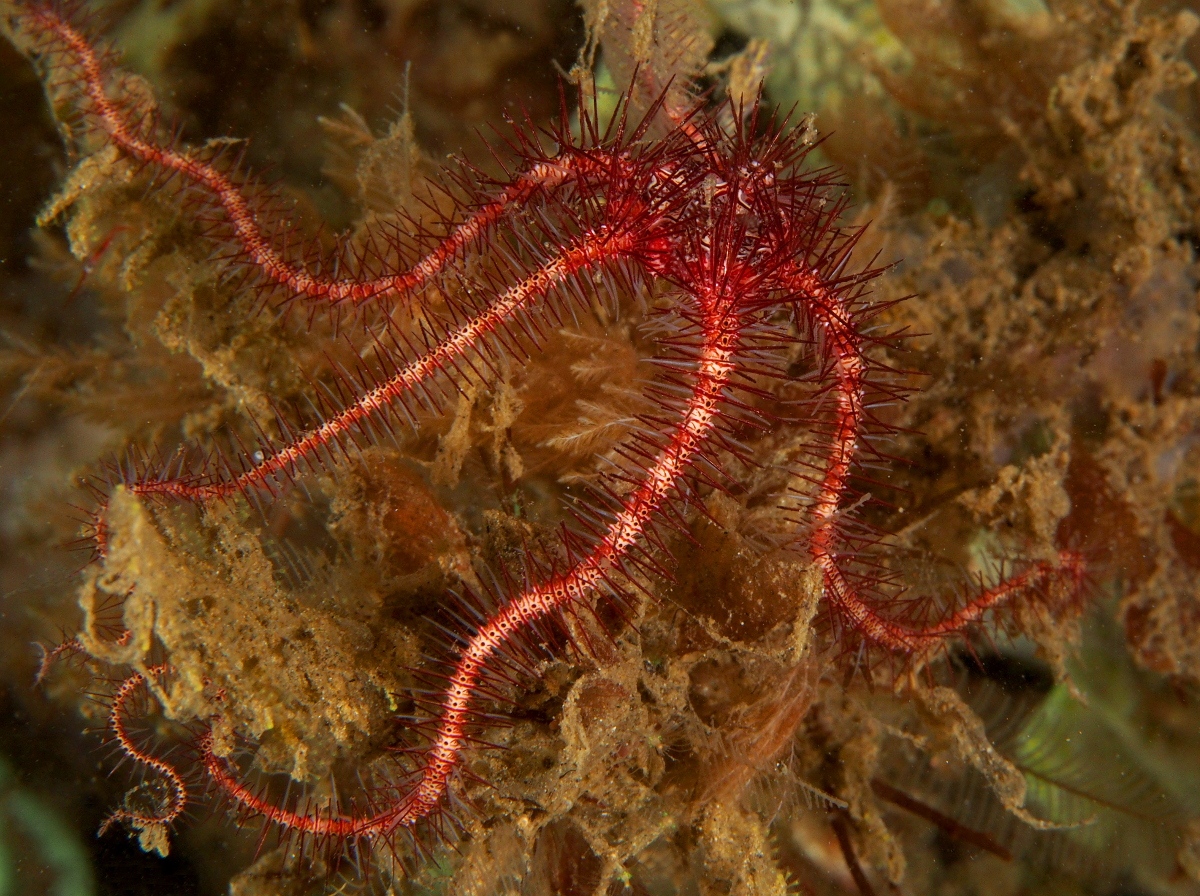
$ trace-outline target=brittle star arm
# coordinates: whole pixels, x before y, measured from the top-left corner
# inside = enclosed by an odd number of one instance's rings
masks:
[[[519,313],[526,312],[558,284],[602,264],[630,257],[641,236],[624,229],[615,230],[603,225],[578,237],[564,250],[506,290],[480,313],[449,333],[424,354],[412,360],[329,419],[267,455],[237,475],[212,479],[206,476],[150,477],[126,483],[131,492],[145,496],[162,496],[202,503],[260,489],[269,490],[274,477],[294,474],[301,464],[329,445],[337,443],[359,425],[384,413],[388,407],[403,399],[432,378],[482,350],[490,335],[508,324]]]
[[[680,418],[662,449],[634,489],[623,497],[611,521],[591,551],[569,570],[525,589],[508,601],[471,636],[462,647],[441,701],[441,712],[415,786],[391,805],[368,817],[348,817],[314,812],[302,813],[272,804],[243,782],[226,761],[212,753],[211,739],[200,743],[202,760],[212,780],[227,796],[244,809],[286,829],[305,835],[344,837],[386,837],[399,828],[411,827],[435,812],[445,796],[465,745],[479,688],[492,662],[510,641],[551,614],[584,604],[622,563],[675,491],[680,478],[691,468],[718,423],[723,396],[736,367],[736,354],[744,325],[738,313],[723,296],[701,296],[703,342],[697,360],[694,385]]]
[[[113,695],[108,717],[108,730],[122,753],[132,760],[156,773],[164,783],[167,789],[162,810],[155,813],[127,808],[115,809],[104,820],[97,835],[103,835],[115,823],[125,823],[139,830],[170,827],[180,816],[187,805],[187,789],[183,778],[177,769],[167,762],[149,753],[137,744],[128,727],[128,720],[133,714],[130,703],[149,687],[148,676],[162,676],[171,670],[166,664],[149,667],[146,673],[134,673],[124,680]]]
[[[968,602],[933,625],[917,627],[884,616],[860,595],[839,564],[837,520],[864,428],[864,396],[869,365],[862,351],[862,337],[855,326],[847,299],[837,290],[828,288],[817,271],[797,270],[790,279],[816,332],[820,332],[832,361],[836,407],[826,465],[813,505],[813,528],[806,548],[822,574],[825,598],[862,638],[893,652],[911,655],[923,654],[944,644],[946,636],[956,634],[979,622],[990,610],[1046,586],[1057,577],[1076,583],[1082,574],[1082,559],[1071,551],[1061,551],[1057,563],[1042,560],[974,595]]]
[[[82,87],[102,128],[115,145],[133,158],[179,175],[209,192],[223,211],[246,258],[267,278],[297,295],[336,303],[344,301],[360,302],[386,294],[405,297],[425,285],[499,221],[506,211],[542,189],[552,188],[594,165],[586,158],[567,154],[536,164],[465,218],[432,250],[408,270],[373,278],[324,276],[288,260],[267,238],[249,199],[238,185],[215,165],[158,143],[141,132],[141,122],[132,119],[106,91],[106,69],[99,54],[81,30],[45,3],[31,2],[26,8],[34,37],[51,36],[71,55],[81,75]]]

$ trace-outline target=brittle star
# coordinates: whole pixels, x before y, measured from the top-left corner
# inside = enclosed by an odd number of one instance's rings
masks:
[[[382,358],[384,374],[312,429],[294,433],[283,423],[284,439],[238,459],[188,469],[127,467],[115,483],[141,497],[206,503],[239,495],[272,494],[337,444],[396,418],[416,425],[415,401],[436,407],[435,387],[488,381],[503,357],[519,359],[545,343],[547,322],[561,324],[610,290],[635,299],[659,283],[668,289],[672,304],[651,311],[659,372],[645,394],[657,405],[617,450],[623,464],[601,482],[561,538],[565,561],[555,569],[532,568],[523,583],[493,597],[496,609],[471,630],[455,632],[455,653],[410,784],[364,815],[275,804],[244,782],[235,767],[215,752],[210,732],[200,734],[196,747],[210,782],[238,807],[290,833],[342,842],[385,841],[420,824],[435,825],[480,718],[479,701],[501,681],[505,665],[521,667],[542,623],[595,610],[598,602],[627,603],[640,575],[660,573],[669,556],[658,529],[679,524],[704,487],[728,487],[727,459],[754,464],[732,430],[781,424],[760,406],[774,383],[791,380],[787,350],[799,344],[810,350],[831,400],[825,443],[795,465],[793,479],[811,481],[812,491],[780,499],[804,510],[791,546],[820,570],[824,600],[846,639],[917,661],[998,607],[1079,583],[1082,559],[1067,550],[977,592],[931,625],[915,625],[886,612],[894,594],[856,566],[847,545],[852,471],[874,436],[888,429],[870,413],[873,400],[901,398],[904,392],[870,348],[895,342],[895,335],[867,335],[867,323],[883,310],[867,293],[880,268],[850,265],[861,231],[840,224],[847,204],[832,170],[802,170],[810,147],[802,135],[763,115],[760,106],[674,109],[662,97],[636,122],[626,99],[607,125],[583,103],[575,128],[565,107],[547,149],[526,129],[513,140],[524,172],[468,203],[435,246],[410,267],[375,276],[329,276],[288,256],[270,235],[246,180],[214,155],[165,142],[156,109],[132,101],[113,85],[115,66],[60,5],[33,1],[20,6],[13,27],[35,43],[39,57],[66,81],[97,137],[157,174],[176,177],[205,200],[215,238],[233,247],[236,264],[292,298],[328,304],[413,303],[421,293],[437,291],[446,311]],[[123,728],[127,702],[148,683],[139,672],[119,687],[110,716],[123,752],[172,781],[171,795],[160,812],[112,815],[136,826],[168,825],[180,815],[189,796],[177,772],[132,741]],[[102,560],[108,541],[105,494],[94,515],[96,553]],[[488,263],[467,274],[462,259],[484,255]]]

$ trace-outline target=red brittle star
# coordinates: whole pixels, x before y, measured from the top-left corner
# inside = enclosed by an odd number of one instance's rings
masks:
[[[118,483],[137,496],[203,503],[277,489],[335,445],[392,417],[415,420],[411,407],[437,385],[485,381],[503,356],[520,358],[545,342],[545,323],[572,315],[608,282],[634,297],[654,283],[665,286],[673,304],[653,312],[660,373],[646,393],[656,404],[617,452],[625,461],[593,494],[561,541],[566,560],[551,570],[532,569],[524,583],[496,596],[497,609],[472,630],[456,632],[456,652],[411,783],[363,814],[277,805],[243,782],[234,767],[215,752],[210,730],[196,744],[208,780],[232,802],[290,833],[345,842],[383,840],[438,818],[478,722],[480,700],[503,678],[502,665],[522,665],[526,646],[548,618],[595,612],[598,602],[622,603],[641,575],[658,571],[669,554],[656,530],[681,520],[703,486],[726,487],[728,459],[754,463],[735,439],[735,428],[780,423],[759,405],[773,383],[790,381],[787,348],[810,344],[830,398],[825,443],[795,465],[795,476],[813,481],[792,545],[820,569],[824,600],[846,639],[909,658],[915,664],[1002,604],[1078,583],[1081,560],[1068,551],[979,591],[931,625],[919,626],[887,613],[896,592],[856,566],[846,510],[855,497],[850,482],[859,455],[885,426],[870,415],[871,400],[903,395],[869,350],[896,337],[866,335],[867,322],[880,312],[865,290],[881,270],[849,264],[861,232],[839,224],[846,207],[832,172],[801,170],[809,148],[803,136],[761,116],[759,107],[677,110],[660,101],[635,125],[626,102],[606,128],[584,107],[575,133],[565,110],[547,152],[532,133],[517,134],[523,172],[473,200],[436,245],[410,267],[379,275],[329,277],[287,255],[265,228],[247,182],[209,153],[171,146],[162,138],[156,109],[132,103],[113,86],[114,66],[58,5],[31,1],[17,16],[15,27],[37,42],[40,56],[67,80],[99,138],[156,172],[177,177],[205,199],[219,239],[234,247],[240,265],[291,297],[327,303],[412,302],[420,293],[437,291],[446,312],[383,358],[384,373],[321,423],[233,462],[204,463],[196,469],[125,470]],[[126,700],[147,683],[140,672],[120,686],[111,717],[116,739],[130,757],[168,778],[173,792],[161,816],[122,817],[142,825],[172,823],[189,797],[175,769],[132,744],[122,727]],[[95,514],[97,554],[106,548],[105,496]],[[459,262],[471,255],[487,256],[489,267],[469,273]],[[665,136],[649,136],[662,112]]]

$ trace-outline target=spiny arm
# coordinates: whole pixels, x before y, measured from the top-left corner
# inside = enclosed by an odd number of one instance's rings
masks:
[[[228,764],[201,744],[204,763],[213,781],[232,801],[286,829],[302,835],[369,838],[389,835],[398,828],[410,827],[434,814],[442,803],[466,743],[478,694],[496,657],[524,633],[552,614],[585,604],[622,564],[675,492],[680,477],[686,474],[706,445],[719,421],[724,394],[736,369],[736,356],[744,323],[728,301],[702,300],[703,342],[698,355],[694,385],[679,420],[654,461],[648,465],[636,486],[625,495],[591,551],[566,571],[523,589],[489,618],[463,644],[448,679],[431,745],[424,754],[416,786],[371,817],[351,818],[319,812],[301,813],[269,803],[240,780]]]
[[[128,727],[129,719],[134,715],[132,704],[149,687],[148,676],[162,677],[171,671],[167,665],[158,665],[149,668],[146,673],[135,673],[124,680],[113,695],[108,718],[108,732],[115,742],[117,748],[125,757],[155,773],[165,784],[166,792],[163,808],[156,812],[126,808],[114,810],[104,820],[98,834],[103,835],[113,824],[124,823],[139,831],[147,831],[154,828],[166,829],[181,816],[187,805],[187,789],[183,777],[174,766],[148,752],[138,745]]]
[[[565,249],[546,261],[485,306],[483,311],[447,334],[422,355],[400,366],[396,371],[321,424],[267,454],[239,474],[210,476],[199,474],[164,477],[144,476],[124,483],[133,493],[149,497],[161,496],[202,503],[263,489],[270,491],[275,479],[294,476],[305,462],[311,462],[320,452],[345,440],[358,427],[381,418],[431,380],[482,353],[494,333],[513,325],[514,318],[529,312],[557,286],[599,266],[629,257],[640,238],[627,230],[615,231],[603,225],[575,238]]]
[[[814,330],[820,333],[833,366],[835,408],[825,466],[813,503],[813,523],[806,549],[823,574],[824,595],[841,618],[866,641],[898,654],[922,655],[939,648],[949,636],[959,634],[981,621],[989,611],[1060,583],[1077,591],[1083,574],[1083,559],[1072,551],[1061,551],[1056,561],[1038,561],[993,586],[979,591],[954,612],[928,626],[912,626],[886,616],[860,593],[839,563],[837,517],[848,490],[852,467],[864,433],[866,381],[870,366],[863,352],[863,338],[855,324],[853,309],[841,290],[829,288],[817,271],[796,269],[790,281]]]
[[[437,246],[408,270],[376,277],[329,277],[289,260],[266,236],[253,204],[243,189],[215,164],[157,142],[142,117],[130,113],[106,90],[108,72],[103,58],[81,30],[49,3],[29,2],[16,21],[35,40],[46,42],[67,55],[78,73],[81,88],[100,127],[120,150],[143,162],[178,175],[207,192],[221,209],[245,258],[268,281],[276,283],[297,296],[337,303],[346,301],[358,303],[388,294],[404,299],[432,281],[485,234],[510,210],[543,189],[551,189],[575,175],[574,169],[587,164],[587,159],[569,155],[536,164],[467,216]]]

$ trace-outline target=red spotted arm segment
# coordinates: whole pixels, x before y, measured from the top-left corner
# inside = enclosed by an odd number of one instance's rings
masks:
[[[157,826],[165,828],[174,823],[183,813],[188,801],[186,783],[177,769],[169,763],[146,751],[138,745],[128,726],[128,719],[132,716],[131,705],[148,687],[147,676],[163,676],[172,671],[165,664],[149,668],[146,674],[135,673],[124,680],[113,695],[108,718],[108,731],[124,755],[153,772],[165,783],[167,791],[163,809],[156,813],[124,808],[114,810],[105,819],[98,833],[102,836],[113,824],[124,823],[141,830]]]
[[[816,271],[797,271],[791,281],[812,324],[822,336],[833,365],[835,409],[826,465],[813,505],[813,529],[806,548],[823,575],[824,596],[851,628],[867,641],[894,652],[911,655],[924,653],[945,643],[945,639],[981,621],[988,611],[1062,580],[1075,588],[1083,572],[1083,559],[1072,551],[1061,551],[1056,561],[1037,561],[1022,571],[974,595],[966,604],[939,621],[927,626],[912,626],[885,616],[860,595],[839,563],[837,517],[848,488],[851,472],[863,433],[868,362],[862,351],[863,338],[857,329],[847,299],[836,290],[828,289]]]
[[[346,301],[358,303],[387,294],[405,297],[430,282],[514,206],[529,198],[534,192],[560,184],[572,175],[573,161],[571,156],[536,164],[487,203],[476,209],[430,252],[407,271],[372,278],[350,277],[338,278],[324,277],[286,259],[266,238],[250,200],[235,182],[213,164],[161,145],[139,134],[139,127],[106,91],[106,70],[98,53],[81,31],[53,9],[43,4],[32,4],[26,12],[41,34],[54,36],[73,57],[82,76],[82,86],[104,131],[117,147],[134,158],[178,174],[210,192],[223,211],[246,257],[267,278],[299,296],[336,303]]]
[[[718,421],[723,395],[736,368],[735,356],[744,324],[731,302],[716,296],[701,297],[703,343],[697,362],[696,381],[681,418],[669,440],[636,487],[624,497],[611,522],[590,553],[568,571],[530,587],[507,602],[464,643],[440,704],[442,708],[432,743],[424,757],[419,781],[407,794],[373,816],[358,819],[314,812],[302,814],[267,802],[239,779],[227,763],[202,742],[203,761],[211,777],[227,796],[246,810],[294,832],[320,836],[384,837],[399,827],[410,827],[434,813],[443,800],[465,744],[478,688],[491,662],[518,633],[554,613],[585,602],[618,566],[642,537],[648,525],[670,499],[680,477],[687,473],[711,436]]]
[[[406,364],[392,376],[375,386],[334,416],[235,476],[209,481],[206,477],[184,476],[162,479],[148,478],[126,484],[133,493],[150,497],[161,496],[201,503],[269,487],[273,477],[295,471],[304,460],[341,439],[362,422],[377,418],[386,408],[461,359],[480,349],[487,337],[547,294],[549,290],[571,277],[605,263],[628,256],[638,239],[632,234],[602,227],[578,237],[571,246],[501,294],[485,311],[457,328],[422,356]]]

